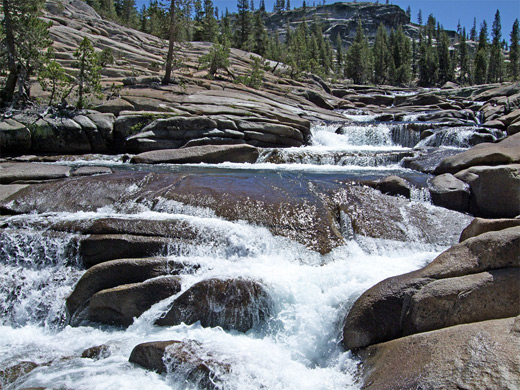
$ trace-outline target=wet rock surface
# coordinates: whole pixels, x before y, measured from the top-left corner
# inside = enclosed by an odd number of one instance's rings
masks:
[[[186,340],[182,341],[172,340],[167,341],[158,341],[145,343],[137,345],[133,350],[130,356],[129,361],[151,370],[161,373],[167,372],[176,372],[190,382],[195,384],[204,389],[218,389],[223,376],[231,370],[232,366],[217,356],[209,350],[202,344],[194,340]]]
[[[200,282],[192,286],[174,301],[170,310],[162,317],[156,321],[156,325],[165,326],[177,325],[181,323],[192,324],[198,321],[205,327],[215,327],[219,326],[227,330],[235,330],[243,332],[262,325],[270,317],[274,304],[271,297],[262,284],[254,281],[239,279],[220,280],[216,279],[208,279]]]

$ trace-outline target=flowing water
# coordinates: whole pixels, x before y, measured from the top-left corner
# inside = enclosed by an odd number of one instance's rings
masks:
[[[266,228],[241,221],[230,222],[219,217],[211,210],[166,201],[160,204],[119,204],[89,212],[32,214],[4,217],[0,237],[0,313],[0,367],[7,368],[23,361],[37,363],[37,367],[28,374],[20,376],[14,383],[3,384],[6,389],[37,387],[57,389],[195,389],[180,372],[159,375],[128,362],[133,347],[142,342],[164,340],[197,340],[216,360],[229,364],[231,369],[222,374],[216,387],[227,389],[359,389],[356,374],[358,360],[341,347],[342,322],[349,308],[361,293],[382,279],[422,267],[434,258],[444,247],[419,243],[414,238],[414,226],[407,226],[409,241],[402,242],[362,237],[352,238],[348,226],[343,226],[344,244],[325,255],[321,255],[289,239],[273,235]],[[47,231],[49,223],[100,219],[108,217],[156,221],[183,220],[205,237],[201,242],[175,243],[169,250],[170,258],[186,265],[182,278],[182,292],[199,281],[210,278],[240,277],[262,282],[274,301],[273,315],[266,324],[244,333],[202,327],[199,323],[166,327],[155,326],[153,321],[167,310],[175,296],[153,306],[126,329],[89,323],[76,327],[68,326],[64,303],[84,271],[78,259],[77,238],[74,234]],[[164,166],[157,169],[233,172],[244,170],[260,170],[277,174],[281,172],[314,172],[323,177],[333,174],[352,175],[357,178],[385,176],[396,173],[418,178],[415,174],[398,166],[400,154],[411,153],[411,147],[396,144],[391,125],[358,122],[338,130],[340,123],[313,127],[313,145],[305,148],[276,151],[277,163],[272,163],[273,151],[265,152],[257,164],[225,164],[218,166]],[[83,350],[97,345],[107,345],[110,352],[106,358],[97,360],[80,357]],[[113,168],[130,169],[125,164],[113,161]],[[425,195],[418,189],[415,201],[420,201]]]

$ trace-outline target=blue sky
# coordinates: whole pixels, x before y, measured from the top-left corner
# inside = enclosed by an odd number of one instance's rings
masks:
[[[390,0],[390,3],[397,5],[406,10],[409,5],[411,9],[412,22],[417,22],[418,10],[422,11],[423,19],[425,22],[429,14],[433,14],[436,18],[446,29],[455,30],[459,21],[462,27],[466,27],[468,33],[472,26],[475,17],[477,21],[477,33],[480,28],[481,21],[486,20],[489,33],[497,8],[500,12],[502,29],[502,38],[509,41],[509,37],[515,18],[520,19],[520,0]],[[224,11],[227,7],[231,13],[236,11],[236,0],[213,0],[214,5],[218,7],[220,11]],[[303,0],[291,0],[291,8],[302,6]],[[268,11],[272,11],[274,0],[264,0]],[[142,4],[148,4],[150,0],[136,0],[139,9]],[[308,5],[317,4],[324,0],[306,0]],[[254,0],[256,8],[261,0]],[[331,0],[325,0],[327,4],[335,2]],[[168,0],[162,0],[168,4]],[[380,0],[381,4],[386,0]],[[376,0],[367,0],[374,2]]]

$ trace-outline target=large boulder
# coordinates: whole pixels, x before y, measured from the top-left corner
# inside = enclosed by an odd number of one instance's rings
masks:
[[[440,255],[431,263],[423,269],[384,280],[365,292],[354,304],[346,318],[343,331],[343,344],[348,349],[355,349],[405,336],[419,329],[437,329],[441,327],[503,317],[506,312],[508,317],[520,314],[520,308],[517,304],[520,293],[518,284],[507,275],[518,275],[520,242],[520,226],[495,232],[488,232],[455,245]],[[424,302],[437,294],[439,298],[431,298],[431,304],[423,307],[431,321],[426,325],[417,325],[425,315],[413,310],[415,302]],[[496,298],[492,289],[505,292],[497,306],[487,298]],[[485,296],[486,305],[480,305],[478,300]]]
[[[417,334],[374,345],[358,352],[364,362],[362,366],[363,390],[373,390],[460,389],[497,389],[512,390],[517,389],[520,382],[520,373],[518,369],[520,365],[520,317],[515,317],[460,325],[429,332]]]
[[[432,202],[435,205],[462,212],[466,212],[469,210],[470,190],[469,185],[450,174],[443,174],[433,178],[429,183],[429,189]]]
[[[45,153],[83,154],[92,152],[92,147],[89,139],[80,124],[69,118],[53,118],[48,117],[38,120],[28,126],[31,131],[32,141],[32,152]]]
[[[470,201],[470,211],[473,215],[478,216],[494,218],[513,218],[520,215],[520,164],[509,164],[511,165],[488,166],[475,166],[462,171],[456,174],[455,177],[469,184],[471,190]]]
[[[498,143],[482,143],[473,147],[468,150],[445,159],[435,168],[434,173],[436,174],[449,173],[453,174],[469,167],[480,165],[498,165],[520,163],[520,133],[506,138]]]
[[[396,196],[398,195],[403,196],[410,199],[410,194],[411,188],[409,183],[405,180],[395,175],[385,177],[376,184],[376,188],[382,192],[383,194],[387,194]]]
[[[259,155],[259,150],[253,146],[245,145],[204,145],[178,149],[173,149],[145,152],[132,157],[131,162],[136,163],[145,163],[149,164],[166,163],[172,163],[176,164],[183,163],[220,163],[224,162],[247,163],[255,163]]]
[[[226,362],[216,357],[214,353],[206,348],[200,343],[194,340],[186,340],[182,341],[170,340],[168,341],[158,341],[143,343],[138,345],[132,350],[129,361],[148,369],[159,373],[170,372],[174,372],[184,377],[187,381],[204,389],[220,389],[223,375],[230,372],[231,366]]]
[[[486,219],[477,217],[463,230],[460,237],[459,242],[462,242],[472,237],[475,237],[486,232],[503,230],[511,227],[520,226],[520,218],[510,219]]]
[[[99,235],[92,235],[80,239],[79,246],[79,255],[85,266],[89,267],[109,260],[133,257],[149,257],[167,254],[170,239],[162,237],[142,236],[123,234],[101,234]]]
[[[88,310],[88,316],[90,320],[107,324],[112,324],[124,326],[128,326],[132,324],[134,318],[139,316],[147,310],[154,304],[177,293],[181,290],[181,285],[179,277],[175,276],[165,276],[157,278],[150,279],[140,283],[126,284],[111,288],[102,290],[94,294],[90,300]]]
[[[274,302],[264,287],[259,283],[254,281],[241,279],[209,279],[200,282],[191,287],[174,301],[172,307],[165,316],[156,321],[156,325],[165,326],[177,325],[182,322],[189,324],[199,321],[203,327],[214,327],[219,326],[225,329],[231,329],[245,332],[264,323],[272,313]]]
[[[23,153],[29,151],[31,147],[31,134],[29,129],[23,124],[11,119],[6,119],[0,122],[0,156],[3,156],[12,154]]]
[[[93,295],[100,291],[110,289],[118,286],[144,282],[145,280],[155,278],[164,275],[178,274],[184,267],[180,264],[170,261],[165,258],[148,258],[136,259],[132,258],[130,259],[121,259],[105,262],[91,267],[80,279],[72,292],[66,301],[66,306],[70,316],[74,316],[78,314],[78,310],[83,310],[86,306]]]

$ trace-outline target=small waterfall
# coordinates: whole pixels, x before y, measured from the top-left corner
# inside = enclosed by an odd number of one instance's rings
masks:
[[[416,147],[438,147],[445,146],[450,147],[467,148],[483,142],[494,142],[504,137],[504,132],[496,129],[484,129],[476,127],[452,127],[436,130],[432,130],[433,133],[419,142]]]

